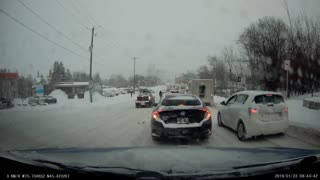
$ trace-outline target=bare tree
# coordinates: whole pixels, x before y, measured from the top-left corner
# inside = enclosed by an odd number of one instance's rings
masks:
[[[280,84],[280,77],[284,75],[281,70],[282,60],[284,60],[286,56],[286,50],[288,29],[287,25],[281,20],[273,17],[264,17],[251,25],[243,31],[239,38],[239,42],[247,53],[248,58],[250,62],[251,67],[253,76],[257,75],[256,81],[260,81],[264,88],[271,90],[275,90]],[[263,74],[263,77],[259,76],[259,74]]]

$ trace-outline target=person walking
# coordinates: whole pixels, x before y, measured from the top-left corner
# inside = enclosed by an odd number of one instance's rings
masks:
[[[160,89],[159,96],[161,100],[162,98],[162,91]]]

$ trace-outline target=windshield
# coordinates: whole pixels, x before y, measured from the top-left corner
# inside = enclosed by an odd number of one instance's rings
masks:
[[[263,148],[291,148],[313,150],[320,150],[320,0],[120,0],[0,0],[0,151],[36,149],[57,148],[99,148],[110,149],[138,147],[145,148],[151,147],[156,149],[173,147],[182,149],[180,157],[197,161],[188,169],[201,168],[207,165],[196,157],[189,157],[183,149],[187,149],[191,152],[193,148],[229,148],[257,150]],[[146,162],[153,154],[146,153],[140,160],[145,170],[150,166],[168,166],[166,172],[171,172],[169,163]],[[138,159],[133,155],[124,156],[120,151],[113,160],[120,159],[118,166],[124,161],[132,162]],[[220,165],[205,168],[222,169],[224,158],[212,155]],[[250,155],[256,163],[264,163],[269,158]],[[163,153],[159,157],[173,157],[176,153],[170,154]],[[73,156],[69,156],[66,161],[72,163]],[[242,166],[254,161],[242,161]]]

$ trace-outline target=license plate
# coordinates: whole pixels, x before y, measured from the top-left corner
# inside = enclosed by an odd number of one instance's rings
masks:
[[[177,124],[185,124],[189,123],[189,119],[187,118],[177,118]]]
[[[141,102],[141,105],[145,105],[145,102]]]

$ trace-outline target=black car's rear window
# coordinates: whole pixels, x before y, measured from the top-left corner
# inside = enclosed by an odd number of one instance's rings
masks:
[[[254,98],[254,100],[256,104],[266,104],[270,103],[277,104],[284,102],[284,100],[282,96],[281,95],[273,94],[266,94],[264,95],[259,95]]]
[[[201,105],[201,103],[198,99],[194,98],[188,98],[190,97],[184,98],[173,97],[171,98],[166,98],[162,101],[161,105],[166,106],[194,106]]]

